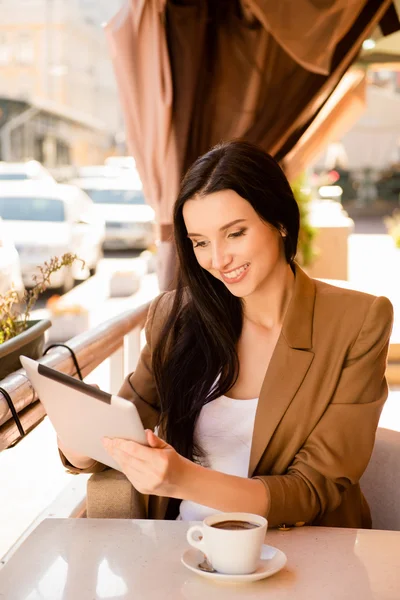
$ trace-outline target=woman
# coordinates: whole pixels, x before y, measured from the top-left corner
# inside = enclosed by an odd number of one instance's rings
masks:
[[[246,511],[267,516],[270,527],[295,524],[360,527],[371,527],[370,511],[357,484],[371,456],[380,413],[387,396],[385,366],[392,321],[392,306],[387,299],[336,287],[308,278],[295,261],[300,215],[289,184],[277,163],[257,147],[239,140],[221,144],[197,160],[186,175],[174,208],[174,233],[180,267],[175,291],[164,293],[153,302],[146,325],[147,344],[142,353],[136,371],[126,379],[119,394],[135,402],[147,432],[149,448],[125,440],[105,440],[105,446],[137,491],[149,498],[147,517],[160,518],[202,519],[214,511]],[[63,449],[69,465],[91,472],[105,467]]]

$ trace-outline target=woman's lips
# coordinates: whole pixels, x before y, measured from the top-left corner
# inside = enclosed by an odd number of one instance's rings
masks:
[[[237,269],[225,273],[219,272],[222,278],[225,283],[230,284],[237,283],[243,280],[247,273],[249,269],[250,264],[246,263]]]

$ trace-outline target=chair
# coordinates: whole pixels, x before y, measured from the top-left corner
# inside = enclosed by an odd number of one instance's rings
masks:
[[[400,432],[382,428],[378,428],[373,452],[368,466],[360,481],[361,488],[370,506],[372,517],[372,525],[373,529],[392,530],[400,530]]]
[[[102,472],[92,474],[87,484],[87,518],[112,518],[129,519],[136,518],[141,519],[146,518],[146,512],[145,497],[136,491],[125,475],[120,472],[113,469],[109,469]]]

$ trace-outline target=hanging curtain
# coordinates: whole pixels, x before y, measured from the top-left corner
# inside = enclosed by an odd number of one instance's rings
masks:
[[[169,287],[174,269],[174,251],[172,241],[172,209],[183,173],[197,157],[220,141],[240,137],[256,143],[282,161],[308,129],[358,54],[364,39],[368,37],[391,5],[390,0],[279,0],[130,0],[106,27],[125,117],[129,151],[135,157],[148,202],[154,207],[159,225],[161,243],[159,276],[161,290]]]

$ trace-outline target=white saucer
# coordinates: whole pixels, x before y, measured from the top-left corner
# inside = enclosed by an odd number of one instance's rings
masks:
[[[186,549],[181,558],[183,565],[192,571],[206,578],[229,582],[250,582],[262,579],[270,576],[281,570],[285,565],[287,561],[286,555],[280,550],[274,547],[264,544],[262,547],[259,564],[255,572],[250,574],[234,575],[225,574],[217,572],[205,572],[197,566],[204,560],[204,554],[200,551],[193,548]]]

